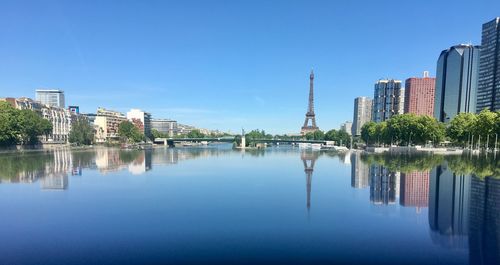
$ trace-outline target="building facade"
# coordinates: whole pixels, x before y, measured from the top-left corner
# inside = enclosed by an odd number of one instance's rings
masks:
[[[52,125],[52,133],[40,139],[43,143],[66,143],[68,140],[72,122],[76,119],[76,115],[67,109],[60,108],[40,103],[29,98],[24,97],[19,99],[11,98],[6,98],[5,101],[9,102],[13,107],[19,109],[24,110],[24,109],[33,111],[37,113],[45,119],[49,120]]]
[[[102,108],[98,108],[96,114],[95,118],[93,123],[96,130],[96,134],[95,136],[96,142],[104,142],[109,141],[118,140],[119,138],[118,132],[120,123],[121,123],[127,120],[124,114],[116,111],[109,110]]]
[[[350,121],[345,121],[347,122],[342,123],[340,127],[340,130],[345,132],[350,135],[352,134],[352,124],[354,124]]]
[[[482,25],[482,33],[481,52],[479,62],[479,70],[477,98],[476,111],[479,112],[486,108],[493,111],[500,110],[500,16]]]
[[[36,101],[49,106],[61,108],[65,108],[65,100],[64,91],[60,90],[50,89],[40,89],[36,90]]]
[[[173,120],[165,119],[152,119],[151,122],[151,128],[163,134],[167,134],[170,137],[177,135],[178,129],[177,121]]]
[[[424,115],[433,116],[434,112],[435,81],[435,79],[428,76],[427,70],[422,78],[413,77],[406,79],[405,84],[405,92],[404,109],[404,113],[410,113],[418,115]]]
[[[131,109],[127,114],[127,119],[132,122],[135,126],[139,128],[139,130],[143,133],[148,137],[151,137],[151,114],[143,111],[139,109]]]
[[[479,60],[481,51],[480,47],[466,44],[454,46],[441,52],[437,64],[437,69],[435,91],[434,116],[438,121],[444,122],[448,122],[455,117],[458,113],[465,112],[475,113],[476,109],[476,99],[478,80],[478,76]]]
[[[393,116],[398,114],[402,114],[404,110],[404,89],[402,89],[400,80],[388,79],[390,80],[379,80],[375,85],[373,104],[373,109],[372,120],[375,122],[381,122],[389,119]]]
[[[372,120],[372,99],[367,97],[357,97],[354,101],[354,112],[353,119],[352,130],[351,134],[354,136],[358,136],[361,135],[361,129],[364,124]]]

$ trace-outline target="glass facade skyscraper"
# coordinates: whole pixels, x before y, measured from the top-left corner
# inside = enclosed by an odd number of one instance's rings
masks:
[[[442,122],[448,122],[455,117],[458,113],[465,112],[475,113],[476,109],[476,100],[478,76],[479,60],[481,51],[479,46],[467,45],[463,44],[454,46],[441,52],[437,64],[437,68],[435,92],[434,115],[436,119]]]
[[[61,108],[65,108],[65,102],[64,91],[60,90],[46,89],[38,89],[40,90],[36,90],[36,101],[46,105]]]
[[[493,20],[482,25],[482,34],[481,51],[479,67],[479,75],[476,110],[479,112],[486,108],[493,111],[500,110],[500,17],[498,17]]]
[[[403,114],[404,108],[404,89],[402,89],[400,80],[390,79],[392,80],[379,80],[375,85],[373,104],[373,109],[372,120],[375,122],[381,122],[390,119],[394,115]]]

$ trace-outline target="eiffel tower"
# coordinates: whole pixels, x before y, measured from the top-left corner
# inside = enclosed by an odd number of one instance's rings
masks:
[[[310,80],[310,85],[309,98],[308,111],[307,111],[304,124],[301,129],[301,134],[304,135],[310,132],[314,132],[318,130],[320,130],[319,129],[316,124],[314,109],[314,93],[313,88],[314,74],[312,70],[311,69]],[[309,125],[309,121],[311,121],[311,125]]]

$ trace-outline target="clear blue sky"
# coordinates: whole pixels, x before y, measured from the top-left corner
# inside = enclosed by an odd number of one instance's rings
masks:
[[[353,99],[357,96],[372,96],[374,81],[385,77],[405,79],[428,69],[435,76],[436,61],[441,50],[460,43],[480,44],[481,24],[500,15],[500,1],[277,1],[80,1],[0,1],[0,97],[33,97],[36,88],[57,88],[66,91],[66,104],[79,105],[83,112],[94,112],[98,106],[124,111],[133,108],[140,108],[152,113],[155,118],[172,118],[181,122],[205,128],[238,131],[243,127],[248,130],[258,128],[273,133],[298,132],[303,122],[307,106],[309,73],[314,67],[317,123],[322,130],[338,128],[341,122],[352,119]]]

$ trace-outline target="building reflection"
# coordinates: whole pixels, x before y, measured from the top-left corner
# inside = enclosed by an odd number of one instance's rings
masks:
[[[304,169],[304,171],[306,175],[306,205],[308,213],[310,211],[311,199],[311,191],[312,179],[315,163],[319,156],[319,152],[317,151],[307,150],[303,150],[301,153],[301,159],[303,163]]]
[[[355,152],[351,154],[351,187],[359,189],[361,189],[365,188],[369,186],[369,165],[361,161],[361,153],[359,152]]]
[[[414,171],[409,173],[401,173],[400,194],[400,205],[407,207],[415,207],[419,210],[420,208],[424,208],[428,206],[429,196],[429,187],[430,171]]]
[[[399,193],[400,173],[389,170],[388,168],[381,165],[374,164],[369,167],[369,172],[370,178],[369,182],[370,188],[370,201],[374,204],[378,205],[382,205],[395,204],[397,196],[399,198]]]
[[[471,264],[500,264],[500,178],[496,177],[488,177],[481,179],[478,177],[471,177],[469,221],[469,256]]]
[[[467,243],[469,208],[471,181],[471,176],[465,175],[455,175],[449,168],[446,162],[432,170],[430,180],[429,203],[429,212],[428,217],[431,230],[431,237],[434,242],[445,247],[457,248],[467,248]]]

